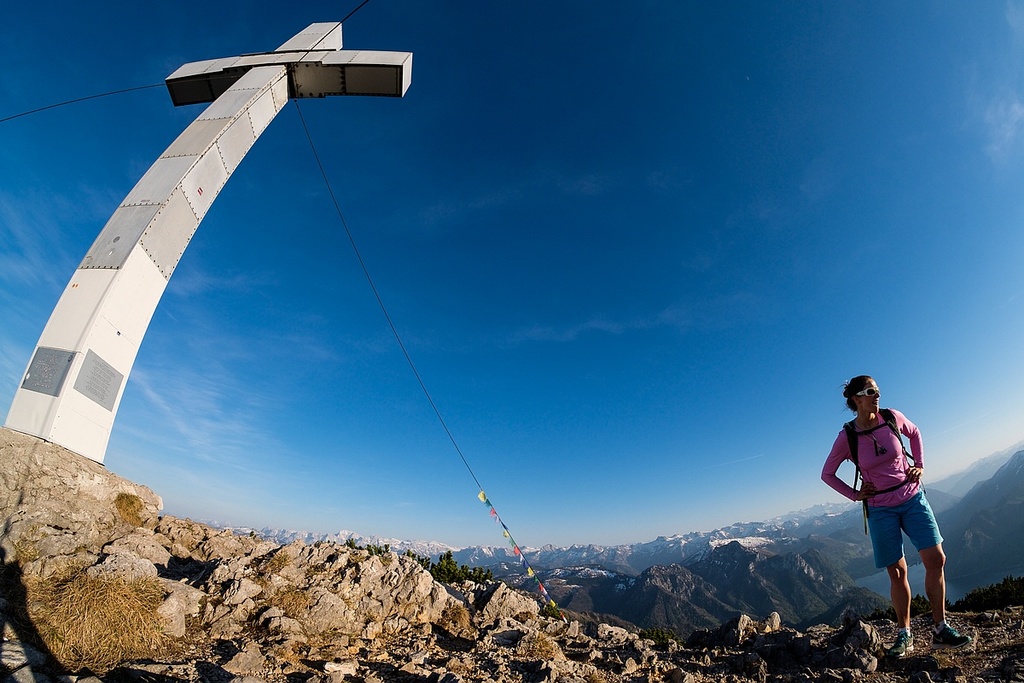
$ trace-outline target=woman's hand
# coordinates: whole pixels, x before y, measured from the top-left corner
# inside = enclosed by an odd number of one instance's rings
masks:
[[[913,482],[917,482],[921,481],[923,474],[923,468],[919,467],[910,467],[907,471],[907,477],[908,481]]]
[[[861,488],[857,493],[857,499],[855,500],[862,501],[874,496],[877,488],[870,482],[864,481]]]

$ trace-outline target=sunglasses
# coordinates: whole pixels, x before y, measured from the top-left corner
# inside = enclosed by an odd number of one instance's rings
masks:
[[[854,394],[857,396],[865,396],[872,397],[880,395],[880,389],[874,386],[870,386]]]

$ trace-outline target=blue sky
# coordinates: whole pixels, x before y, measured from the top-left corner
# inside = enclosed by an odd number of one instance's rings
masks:
[[[289,103],[250,152],[196,233],[155,314],[125,391],[104,464],[163,495],[167,513],[229,523],[436,540],[456,545],[505,543],[476,496],[477,486],[424,396],[359,266],[302,128],[300,109],[363,261],[433,400],[477,478],[521,545],[630,542],[768,517],[840,497],[819,482],[820,467],[844,419],[841,382],[863,372],[877,377],[885,404],[903,410],[925,433],[926,478],[934,481],[1024,439],[1019,415],[1024,362],[1024,5],[1018,3],[403,2],[372,0],[344,24],[345,48],[413,51],[413,84],[405,99],[337,98]],[[153,88],[43,111],[0,123],[0,405],[6,412],[43,326],[69,278],[109,216],[153,161],[203,108],[173,108],[165,89]],[[74,98],[160,82],[184,62],[272,49],[311,22],[339,20],[358,4],[211,2],[186,10],[174,3],[60,3],[6,6],[0,26],[0,118]]]

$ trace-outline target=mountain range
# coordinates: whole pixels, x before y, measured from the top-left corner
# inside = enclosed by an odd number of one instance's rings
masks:
[[[737,523],[717,530],[660,537],[652,541],[614,546],[580,545],[521,549],[560,608],[576,613],[607,614],[643,627],[665,627],[682,634],[703,628],[712,628],[741,613],[762,617],[776,611],[784,622],[800,626],[816,623],[837,623],[844,610],[851,609],[863,614],[888,605],[888,600],[856,583],[876,573],[859,505],[847,503],[819,506],[766,521]],[[1024,450],[987,457],[967,471],[927,486],[927,493],[945,538],[948,580],[967,589],[998,582],[1006,576],[1024,575],[1024,558],[1016,544],[1024,531]],[[329,540],[383,546],[434,558],[450,550],[458,563],[488,568],[509,583],[529,590],[533,586],[510,548],[481,546],[455,548],[441,543],[400,541],[342,531],[328,536],[265,529],[256,533],[279,542]],[[915,555],[909,543],[908,561],[914,565]],[[964,493],[959,497],[941,486]]]

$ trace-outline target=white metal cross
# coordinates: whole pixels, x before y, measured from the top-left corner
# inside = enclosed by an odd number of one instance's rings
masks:
[[[240,161],[290,98],[360,95],[403,97],[411,82],[411,52],[342,51],[342,31],[339,23],[314,23],[274,51],[185,64],[165,79],[174,105],[212,102],[152,165],[109,219],[72,277],[45,326],[7,416],[6,427],[43,438],[102,463],[125,384],[154,311],[184,251],[203,218]]]

